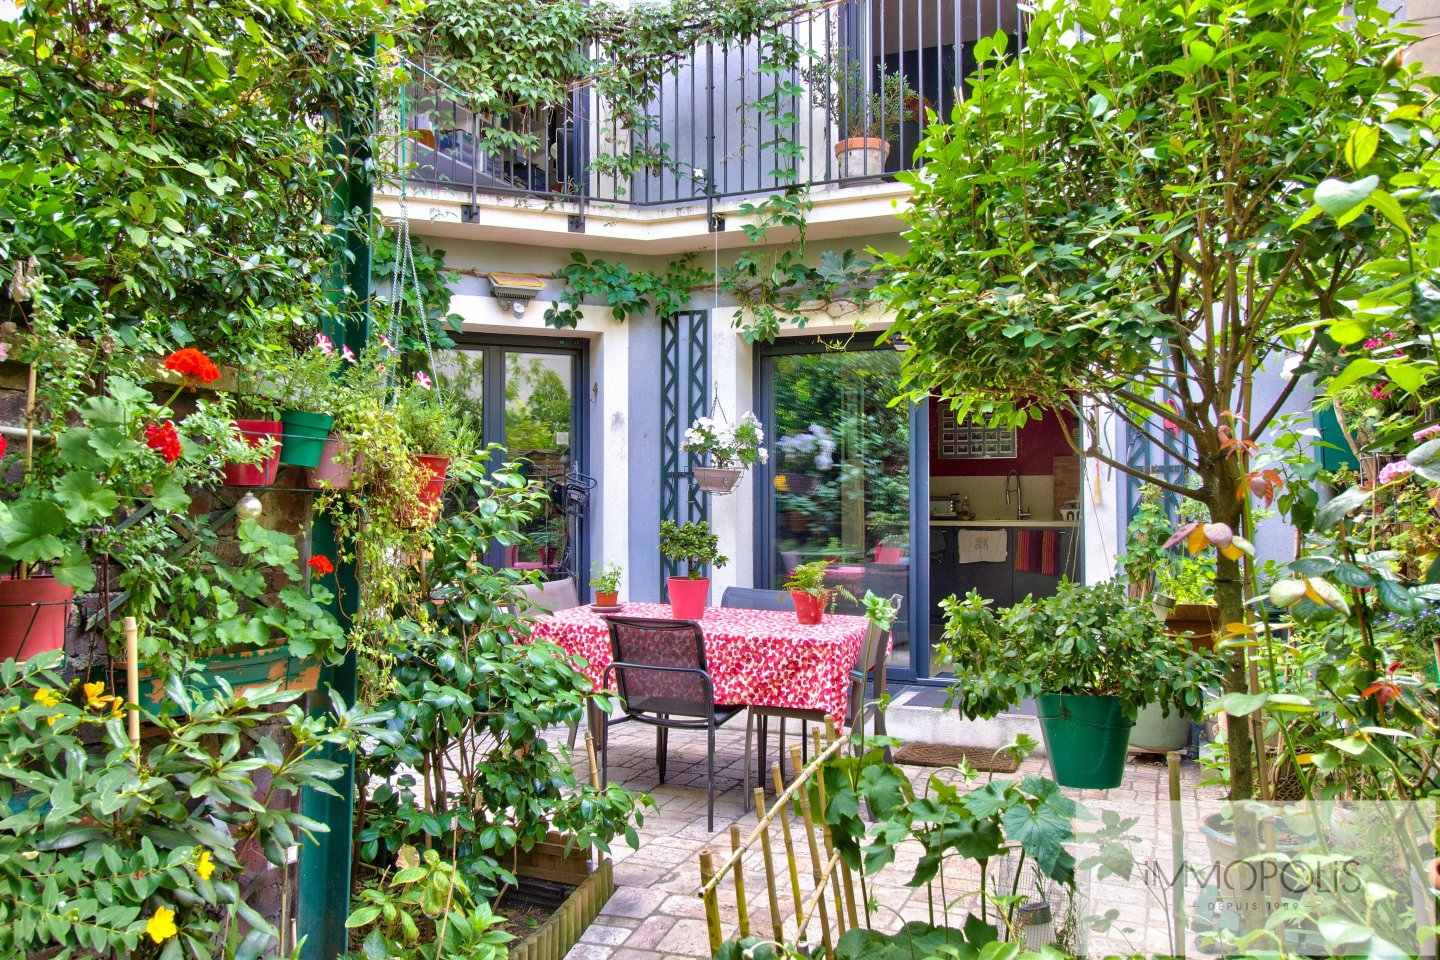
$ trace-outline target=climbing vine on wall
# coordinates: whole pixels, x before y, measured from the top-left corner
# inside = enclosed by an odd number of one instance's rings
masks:
[[[708,272],[694,266],[693,258],[688,256],[670,263],[663,273],[635,270],[620,262],[588,258],[577,250],[567,265],[558,271],[558,277],[567,284],[562,298],[547,309],[544,320],[550,326],[563,329],[574,329],[582,318],[580,307],[585,297],[597,298],[610,308],[613,319],[621,322],[637,314],[652,310],[658,316],[669,316],[689,306],[691,288],[707,280]]]

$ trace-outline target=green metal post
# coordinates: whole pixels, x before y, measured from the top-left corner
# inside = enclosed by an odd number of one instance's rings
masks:
[[[297,933],[304,941],[302,960],[331,960],[347,950],[346,919],[349,907],[356,758],[349,751],[329,750],[326,758],[342,765],[346,773],[333,785],[338,797],[307,789],[299,799],[303,814],[327,825],[330,831],[301,846]],[[335,257],[332,264],[331,295],[344,319],[326,323],[326,332],[337,345],[346,345],[359,355],[368,340],[371,287],[371,216],[373,192],[370,179],[369,134],[377,113],[373,97],[367,96],[360,106],[345,110],[340,119],[341,134],[332,141],[332,150],[346,159],[344,181],[338,185],[335,206],[345,227],[337,232]],[[359,691],[356,657],[352,650],[339,666],[324,669],[312,708],[318,711],[329,710],[328,690],[334,690],[348,704],[353,704]],[[358,607],[358,585],[353,561],[336,562],[336,598],[331,609],[347,629]],[[314,553],[337,557],[335,530],[331,518],[323,515],[315,519],[312,536]],[[377,51],[373,35],[364,42],[363,53],[373,64]],[[352,221],[345,215],[358,209],[361,215]]]

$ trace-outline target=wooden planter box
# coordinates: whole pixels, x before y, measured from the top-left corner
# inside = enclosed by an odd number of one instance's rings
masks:
[[[524,939],[511,944],[509,955],[514,960],[561,960],[579,940],[585,929],[590,925],[614,892],[613,867],[611,860],[602,857],[592,869],[586,849],[573,849],[566,853],[564,837],[553,833],[546,841],[520,856],[516,871],[518,877],[544,880],[574,886],[559,908],[541,926]]]
[[[1213,649],[1219,620],[1218,607],[1211,604],[1176,604],[1165,616],[1165,632],[1175,637],[1189,635],[1194,646],[1198,648]]]
[[[194,692],[203,694],[218,687],[214,680],[224,678],[236,692],[276,683],[286,690],[311,691],[317,688],[320,669],[320,661],[310,658],[301,659],[291,656],[285,645],[272,647],[248,649],[201,658],[205,679]],[[141,667],[139,701],[142,709],[153,715],[175,715],[179,708],[166,697],[163,678]],[[124,667],[117,661],[117,676],[123,688]],[[92,679],[104,679],[105,671],[97,667],[92,673]]]

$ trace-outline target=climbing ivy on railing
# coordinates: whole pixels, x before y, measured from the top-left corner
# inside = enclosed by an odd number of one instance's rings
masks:
[[[635,270],[620,262],[589,258],[575,250],[569,263],[558,271],[557,276],[567,284],[562,299],[553,303],[547,310],[544,319],[548,326],[564,329],[574,329],[582,318],[580,306],[585,296],[597,298],[609,306],[614,320],[622,322],[634,315],[650,311],[661,317],[672,315],[688,307],[691,289],[708,278],[707,272],[693,265],[693,257],[687,256],[670,263],[663,273]]]

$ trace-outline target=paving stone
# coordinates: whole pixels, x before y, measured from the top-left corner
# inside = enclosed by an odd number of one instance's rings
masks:
[[[625,946],[630,948],[651,950],[659,948],[664,937],[677,922],[675,918],[657,914],[646,919],[631,935],[625,942]]]
[[[642,920],[655,912],[666,912],[660,909],[662,905],[668,898],[665,892],[640,886],[618,886],[605,906],[603,912],[607,916],[617,916]]]
[[[589,926],[580,937],[580,943],[610,946],[614,946],[623,942],[633,933],[632,929],[610,925],[597,921]]]

